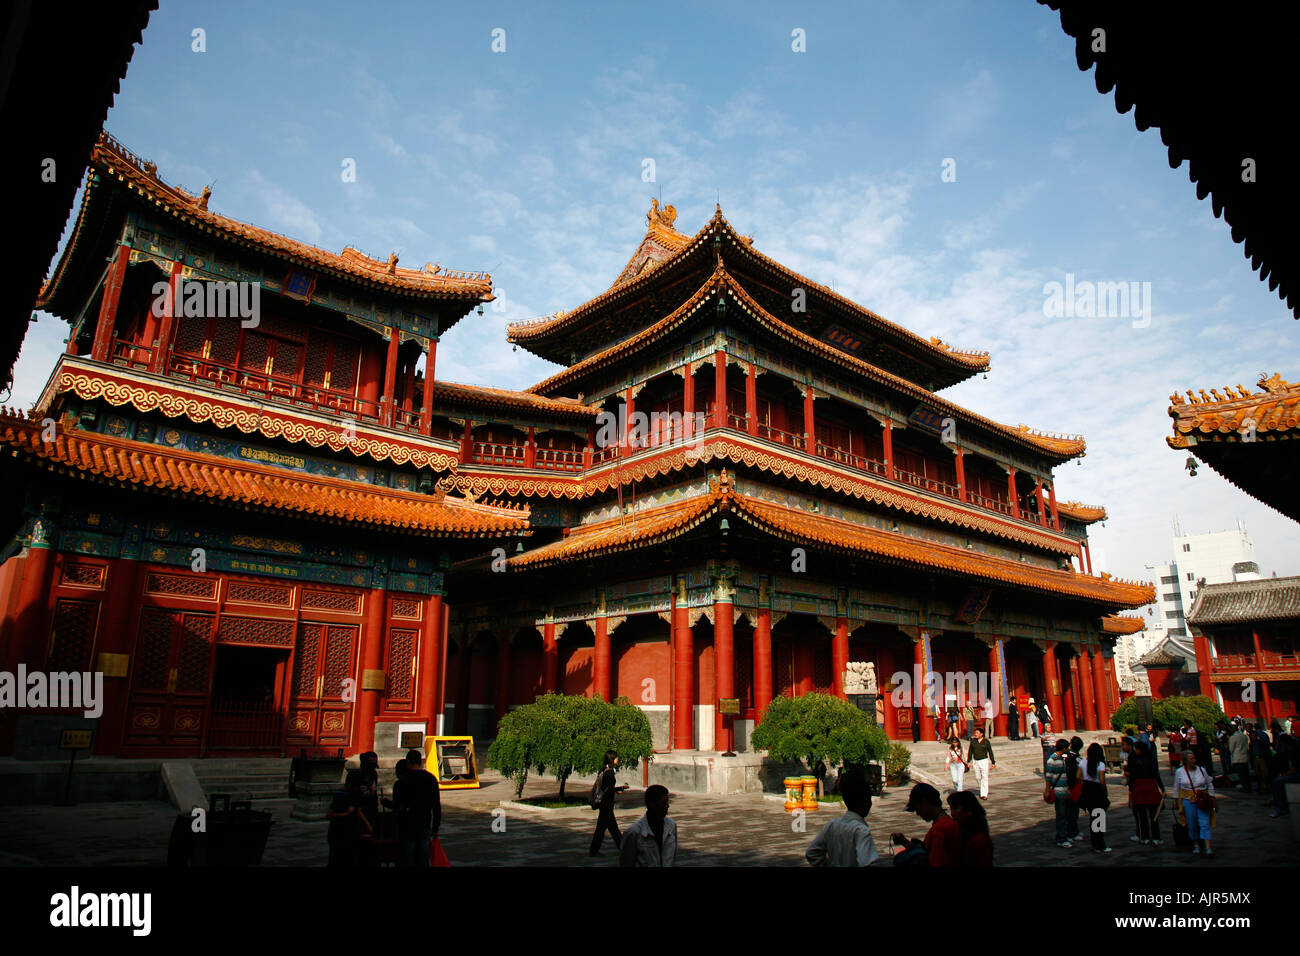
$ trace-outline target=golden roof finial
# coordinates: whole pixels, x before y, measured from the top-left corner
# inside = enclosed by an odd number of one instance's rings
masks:
[[[386,271],[390,275],[395,275],[398,261],[398,256],[396,252],[392,252],[387,261]]]
[[[651,207],[647,215],[648,224],[652,227],[662,226],[673,230],[677,212],[675,208],[671,203],[660,209],[658,198],[652,198]]]
[[[205,186],[197,202],[198,208],[206,210],[208,207],[208,202],[212,192],[211,186]]]

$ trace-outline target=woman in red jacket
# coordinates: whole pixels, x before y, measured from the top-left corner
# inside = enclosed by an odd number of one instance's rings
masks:
[[[972,791],[958,791],[949,795],[947,799],[952,819],[957,823],[961,836],[960,865],[964,867],[992,867],[993,847],[990,836],[985,809]]]

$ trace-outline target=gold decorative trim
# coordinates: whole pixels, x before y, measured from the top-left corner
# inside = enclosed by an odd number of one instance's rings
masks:
[[[92,374],[65,371],[60,374],[56,388],[58,392],[72,392],[82,399],[101,399],[115,406],[129,405],[142,413],[159,412],[171,418],[183,417],[195,423],[209,422],[218,427],[233,427],[245,433],[257,432],[268,438],[280,438],[292,442],[303,442],[314,448],[326,447],[335,452],[348,450],[358,457],[366,456],[398,465],[408,464],[440,471],[448,470],[457,463],[456,455],[443,451],[412,448],[400,443],[368,438],[354,430],[355,438],[349,440],[341,424],[351,419],[340,419],[340,427],[319,426],[278,414],[272,408],[255,412],[232,408],[221,404],[145,386],[134,386]]]

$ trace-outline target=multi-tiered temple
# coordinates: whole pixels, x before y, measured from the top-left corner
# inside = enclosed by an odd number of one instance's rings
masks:
[[[935,394],[987,368],[988,357],[921,338],[765,257],[718,212],[694,236],[676,232],[674,209],[652,206],[648,233],[611,289],[572,311],[511,327],[509,339],[564,368],[524,393],[435,380],[437,339],[492,294],[490,277],[318,249],[211,212],[208,199],[165,184],[154,169],[105,136],[95,150],[77,226],[39,304],[69,322],[73,332],[34,412],[0,421],[5,474],[28,489],[9,500],[10,557],[0,569],[4,666],[105,672],[108,706],[99,722],[99,752],[129,754],[279,753],[310,745],[358,751],[395,739],[398,726],[493,734],[498,716],[548,690],[626,698],[649,713],[659,748],[690,751],[738,749],[774,694],[841,693],[848,662],[872,662],[882,687],[896,671],[995,673],[1000,714],[1011,694],[1047,700],[1063,724],[1094,729],[1119,702],[1105,614],[1152,601],[1152,588],[1091,575],[1086,527],[1106,512],[1058,500],[1052,469],[1084,453],[1084,441],[990,421]],[[895,705],[886,693],[880,714],[891,736],[934,735],[934,713]]]

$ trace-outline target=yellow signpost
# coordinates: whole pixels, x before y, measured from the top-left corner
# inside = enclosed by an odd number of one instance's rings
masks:
[[[425,736],[426,763],[429,770],[439,782],[439,790],[464,789],[475,789],[480,788],[472,736]]]

